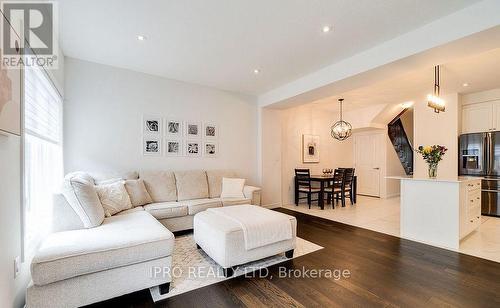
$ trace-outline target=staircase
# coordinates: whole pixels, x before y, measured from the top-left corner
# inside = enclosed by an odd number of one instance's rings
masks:
[[[388,134],[391,141],[396,152],[405,171],[406,175],[413,175],[413,149],[411,144],[404,129],[400,116],[407,110],[405,110],[400,114],[388,124]]]

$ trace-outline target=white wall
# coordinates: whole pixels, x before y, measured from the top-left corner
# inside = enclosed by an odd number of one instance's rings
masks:
[[[284,110],[282,112],[282,192],[283,204],[293,204],[294,200],[294,185],[293,181],[295,168],[309,168],[313,174],[321,174],[323,168],[349,167],[353,165],[353,143],[352,138],[342,142],[333,139],[330,134],[330,127],[338,119],[338,112],[330,112],[318,108],[314,104],[310,104]],[[320,163],[311,164],[302,162],[302,134],[311,134],[320,136],[320,145],[319,147]]]
[[[14,279],[14,260],[17,256],[21,256],[21,200],[20,147],[20,137],[12,135],[9,136],[0,136],[0,168],[1,172],[0,183],[0,307],[20,307],[24,296],[24,288],[27,284],[28,279],[28,268],[24,266],[21,275]]]
[[[255,183],[257,176],[257,150],[256,146],[257,134],[257,108],[253,97],[244,97],[231,93],[127,70],[70,58],[66,58],[65,68],[65,125],[64,129],[65,171],[69,172],[78,170],[93,171],[117,171],[155,169],[174,170],[197,169],[231,169],[237,171],[239,175],[248,178],[251,183]],[[219,154],[217,158],[158,157],[143,156],[141,148],[142,140],[141,121],[143,114],[148,114],[194,121],[209,121],[219,124]]]
[[[276,207],[281,205],[282,198],[281,194],[282,186],[282,158],[283,154],[282,141],[283,136],[282,125],[282,111],[280,110],[261,108],[261,130],[263,133],[261,137],[261,145],[260,149],[261,153],[261,173],[262,177],[261,181],[263,189],[262,194],[262,205],[270,207]]]
[[[442,96],[446,103],[446,112],[436,113],[432,109],[427,106],[427,102],[423,100],[416,101],[414,108],[414,147],[416,148],[421,145],[443,145],[447,147],[448,151],[444,156],[438,167],[438,178],[455,178],[458,174],[458,142],[459,120],[459,97],[457,93]],[[414,177],[428,177],[428,168],[426,163],[422,158],[420,154],[416,154],[414,169]]]

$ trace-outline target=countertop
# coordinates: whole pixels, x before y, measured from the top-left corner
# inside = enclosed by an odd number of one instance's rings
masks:
[[[448,182],[457,183],[475,181],[483,179],[480,177],[463,176],[459,176],[454,178],[439,178],[433,179],[424,177],[402,176],[387,176],[384,178],[389,179],[400,180],[419,181],[440,182]]]

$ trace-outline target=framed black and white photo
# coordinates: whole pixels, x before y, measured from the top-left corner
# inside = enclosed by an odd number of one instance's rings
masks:
[[[166,142],[166,149],[165,149],[167,157],[168,156],[182,156],[183,154],[182,140],[177,140],[167,139]]]
[[[179,120],[170,118],[166,120],[165,130],[166,132],[166,136],[172,138],[180,138],[182,137],[183,129],[183,122]]]
[[[143,128],[143,133],[145,134],[149,134],[160,135],[161,133],[162,125],[162,121],[161,117],[149,116],[143,116],[143,120],[142,124]]]
[[[143,154],[146,155],[156,156],[160,156],[162,152],[161,139],[157,137],[144,137],[143,142]]]
[[[189,157],[200,157],[202,152],[202,143],[199,141],[193,140],[189,140],[185,142],[185,155]]]
[[[218,144],[215,142],[205,142],[204,145],[204,152],[203,152],[205,157],[217,157],[218,151]]]
[[[219,132],[218,127],[216,124],[210,123],[204,123],[203,133],[203,137],[206,139],[208,139],[213,140],[218,138]]]
[[[201,126],[200,122],[191,122],[187,121],[185,127],[185,134],[187,138],[193,139],[197,139],[201,138],[202,134],[201,130]]]

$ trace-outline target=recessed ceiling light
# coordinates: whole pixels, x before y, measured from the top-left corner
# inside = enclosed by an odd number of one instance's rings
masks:
[[[463,83],[463,87],[467,87],[470,85],[467,83]]]
[[[260,73],[260,69],[255,69],[253,70],[254,74],[259,74]]]
[[[325,25],[324,27],[323,25],[322,31],[325,33],[327,33],[331,31],[331,26]]]
[[[146,37],[142,35],[137,35],[137,40],[142,41],[146,40]]]

